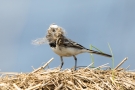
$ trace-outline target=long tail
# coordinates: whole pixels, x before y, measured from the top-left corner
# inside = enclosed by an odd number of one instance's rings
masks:
[[[89,53],[96,54],[108,57],[112,57],[113,56],[105,53],[104,53],[92,50],[89,50]]]

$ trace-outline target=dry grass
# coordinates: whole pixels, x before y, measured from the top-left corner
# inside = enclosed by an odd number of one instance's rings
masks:
[[[135,72],[130,72],[123,69],[118,68],[113,70],[108,70],[98,69],[106,66],[107,65],[103,65],[99,67],[95,68],[91,68],[87,67],[83,68],[79,68],[78,70],[74,71],[73,69],[69,69],[61,70],[59,68],[49,69],[43,69],[54,59],[51,59],[43,66],[29,73],[2,73],[0,79],[0,90],[134,90],[135,88]],[[90,66],[93,64],[89,65]]]

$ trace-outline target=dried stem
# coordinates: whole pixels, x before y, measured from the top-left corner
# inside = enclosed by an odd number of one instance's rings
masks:
[[[54,58],[51,58],[49,61],[42,66],[37,69],[36,69],[32,72],[30,73],[34,73],[39,71],[40,70],[45,68]]]
[[[115,68],[116,71],[128,58],[129,57],[127,57],[123,59]]]

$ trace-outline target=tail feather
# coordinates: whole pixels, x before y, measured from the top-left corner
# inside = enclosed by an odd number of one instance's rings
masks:
[[[88,50],[91,51],[88,53],[96,54],[108,57],[112,57],[113,56],[105,53],[104,53],[92,50]]]

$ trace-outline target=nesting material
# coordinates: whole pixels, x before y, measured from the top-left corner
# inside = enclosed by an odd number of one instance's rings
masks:
[[[74,71],[75,70],[71,69],[60,70],[58,66],[58,68],[50,69],[43,69],[54,59],[51,59],[44,65],[33,71],[29,73],[4,73],[0,72],[1,73],[0,82],[0,90],[134,90],[135,88],[135,72],[130,72],[123,69],[110,70],[106,70],[100,69],[105,67],[105,65],[100,65],[103,67],[93,68],[89,68],[89,66],[93,64],[91,64],[87,67],[83,68],[78,68],[78,70]]]
[[[53,24],[51,24],[47,31],[46,36],[45,36],[42,38],[37,38],[37,39],[32,41],[32,44],[35,45],[48,44],[48,41],[53,41],[51,40],[55,41],[57,39],[59,38],[57,37],[66,36],[66,31],[61,27],[57,25]],[[54,29],[55,27],[55,31]]]

